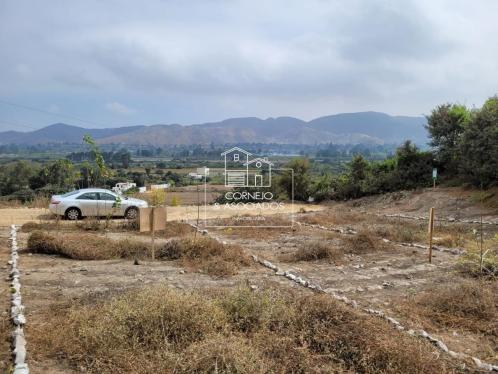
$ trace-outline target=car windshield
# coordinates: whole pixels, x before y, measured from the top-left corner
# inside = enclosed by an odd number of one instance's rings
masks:
[[[75,191],[69,192],[65,194],[61,195],[61,197],[68,197],[76,194],[80,191],[76,190]]]

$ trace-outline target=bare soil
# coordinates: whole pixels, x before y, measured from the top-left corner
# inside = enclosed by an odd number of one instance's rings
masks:
[[[432,322],[422,314],[411,314],[408,307],[416,294],[431,292],[436,287],[457,285],[470,280],[454,270],[459,256],[446,252],[434,251],[431,265],[425,250],[397,245],[403,237],[392,234],[389,242],[379,248],[357,252],[347,243],[350,236],[313,227],[295,226],[287,229],[233,228],[209,229],[209,235],[229,244],[240,246],[248,254],[255,254],[320,285],[326,291],[339,293],[359,302],[360,306],[383,310],[409,328],[418,329],[423,328],[446,343],[451,350],[470,354],[498,365],[498,341],[492,335],[459,328],[445,328]],[[164,284],[177,289],[190,290],[236,287],[241,284],[252,285],[258,289],[275,288],[293,289],[304,294],[311,292],[264,268],[255,266],[241,268],[238,274],[231,277],[219,278],[182,268],[176,261],[140,261],[140,265],[134,265],[132,260],[80,261],[54,256],[22,253],[19,262],[23,287],[23,300],[27,308],[27,335],[30,369],[34,373],[71,373],[72,369],[64,359],[49,361],[41,354],[43,347],[30,347],[30,334],[38,327],[46,322],[52,308],[75,300],[110,297],[126,290],[156,284]],[[475,204],[472,193],[457,189],[441,189],[434,191],[411,192],[366,198],[351,202],[319,205],[304,205],[294,208],[296,212],[303,208],[305,212],[297,213],[295,219],[301,222],[317,222],[321,225],[334,228],[347,227],[357,231],[366,230],[378,240],[385,234],[393,233],[401,227],[407,229],[413,242],[424,242],[424,223],[416,224],[394,219],[381,219],[374,214],[383,213],[410,213],[416,215],[426,214],[431,206],[436,206],[436,216],[454,216],[458,213],[458,218],[472,218],[482,213],[490,220],[498,220],[497,211],[488,205]],[[43,209],[1,209],[0,214],[0,260],[8,258],[8,247],[4,241],[8,234],[7,225],[13,222],[21,224],[46,213]],[[334,257],[307,261],[294,261],[292,254],[312,242],[324,243],[333,249]],[[464,225],[456,231],[451,224],[436,226],[435,235],[463,235],[462,246],[468,245],[474,225]],[[197,214],[196,207],[168,207],[168,220],[194,220]],[[105,235],[112,239],[126,238],[145,241],[150,240],[139,233],[111,231]],[[488,226],[485,231],[489,241],[498,231],[498,226]],[[290,221],[290,211],[284,214],[272,216],[273,220]],[[0,301],[3,312],[8,306],[8,296],[3,292]],[[29,234],[19,232],[19,245],[23,248]],[[218,212],[210,211],[207,218],[214,222],[221,218]],[[158,245],[172,238],[157,238]],[[181,238],[193,233],[180,233]],[[0,329],[3,344],[5,333]],[[6,277],[7,270],[3,268],[2,273]],[[1,345],[2,349],[8,349],[8,345]],[[3,289],[9,289],[5,281]],[[8,360],[7,351],[3,357]],[[454,208],[457,201],[460,207]]]

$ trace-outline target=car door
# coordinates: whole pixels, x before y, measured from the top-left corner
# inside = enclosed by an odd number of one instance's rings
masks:
[[[102,215],[122,215],[120,207],[118,207],[116,203],[117,198],[114,194],[103,192],[99,193],[100,197],[100,201],[103,208],[104,214]]]
[[[75,198],[78,202],[79,207],[81,210],[83,216],[96,216],[100,215],[99,202],[99,197],[97,192],[87,192]]]

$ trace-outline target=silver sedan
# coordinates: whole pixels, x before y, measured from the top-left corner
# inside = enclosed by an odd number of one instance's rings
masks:
[[[109,190],[103,189],[89,188],[74,191],[61,195],[56,195],[52,196],[49,206],[49,210],[56,215],[64,216],[70,220],[77,220],[83,217],[92,216],[123,216],[129,219],[136,219],[140,208],[149,206],[147,202],[139,199],[125,197],[117,194]]]

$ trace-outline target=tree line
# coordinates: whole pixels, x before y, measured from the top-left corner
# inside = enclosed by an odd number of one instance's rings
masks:
[[[428,187],[432,185],[432,169],[437,168],[439,181],[447,185],[470,186],[481,188],[488,188],[498,185],[498,96],[488,98],[481,108],[469,108],[459,104],[445,104],[435,107],[428,116],[426,128],[428,132],[430,150],[421,150],[409,140],[405,141],[396,151],[394,155],[380,161],[369,161],[361,154],[354,155],[345,172],[334,175],[328,173],[312,176],[309,160],[303,159],[292,160],[287,166],[295,170],[294,197],[300,200],[307,200],[311,197],[316,200],[333,199],[339,200],[420,187]],[[284,179],[284,187],[290,195],[290,183]]]

